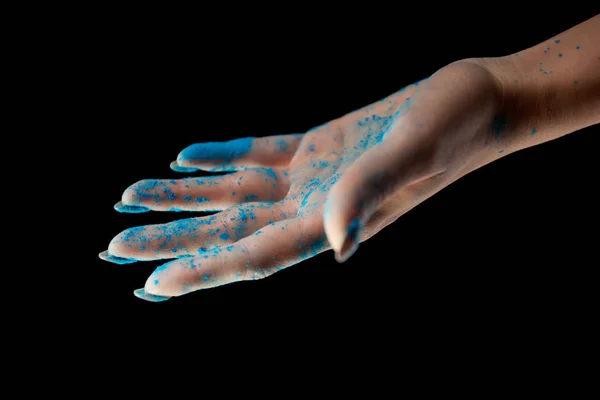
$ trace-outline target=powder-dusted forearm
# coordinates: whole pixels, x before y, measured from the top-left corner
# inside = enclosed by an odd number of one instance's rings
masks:
[[[533,47],[505,57],[482,59],[481,63],[498,78],[502,86],[504,103],[501,119],[505,127],[504,144],[508,151],[514,151],[550,140],[600,122],[600,14],[568,30]]]

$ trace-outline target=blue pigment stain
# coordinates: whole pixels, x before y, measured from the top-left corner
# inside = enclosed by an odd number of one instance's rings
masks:
[[[184,200],[188,202],[192,201],[191,200],[191,196],[183,196],[183,200]]]
[[[135,259],[116,256],[109,254],[107,250],[99,254],[99,256],[102,260],[110,262],[121,265],[126,264],[134,263],[138,261]]]
[[[184,167],[173,164],[171,164],[171,169],[176,172],[185,173],[189,173],[197,171],[197,168]]]
[[[308,146],[309,151],[313,152],[315,151],[315,147],[314,144],[312,144]]]
[[[555,40],[555,42],[557,45],[560,41],[561,40]]]
[[[580,46],[577,46],[575,47],[577,51],[578,50],[580,49]]]
[[[358,239],[358,233],[359,233],[361,229],[360,221],[357,217],[351,221],[346,230],[346,240],[349,239],[355,241],[359,240]]]
[[[283,139],[277,139],[275,143],[280,151],[282,152],[286,152],[287,153],[289,147],[287,142]]]
[[[507,125],[506,120],[506,118],[502,115],[498,115],[492,122],[492,131],[494,132],[496,139],[500,138]]]
[[[198,197],[194,198],[194,201],[198,203],[205,203],[210,202],[207,198],[203,197]]]
[[[230,240],[230,236],[225,232],[218,236],[220,240],[224,241],[229,240]]]
[[[558,57],[562,57],[562,53],[558,53]]]
[[[160,302],[168,300],[170,297],[154,295],[149,293],[146,293],[144,289],[142,288],[143,289],[138,289],[134,291],[134,295],[140,299],[152,302]]]
[[[500,154],[504,152],[504,150],[500,150],[499,152],[498,150],[498,154]]]
[[[257,195],[253,194],[249,194],[244,196],[244,202],[251,202],[257,199]]]
[[[218,161],[226,164],[248,153],[252,146],[253,137],[247,137],[224,142],[211,142],[194,144],[184,149],[181,153],[181,157],[186,160],[213,161]]]
[[[262,170],[265,174],[266,175],[265,182],[269,181],[268,180],[268,178],[271,178],[273,180],[277,180],[277,176],[275,172],[272,168],[264,168],[266,169]]]
[[[154,280],[153,284],[154,282],[154,285],[156,285],[160,282],[158,280]]]
[[[536,132],[535,128],[532,128],[531,132],[531,136],[535,135],[536,133]]]
[[[149,212],[150,210],[149,208],[142,206],[128,205],[124,205],[120,202],[119,202],[115,204],[114,209],[119,212],[122,213],[140,213]]]
[[[175,183],[176,185],[176,181],[174,180],[170,180],[169,182],[174,185]]]

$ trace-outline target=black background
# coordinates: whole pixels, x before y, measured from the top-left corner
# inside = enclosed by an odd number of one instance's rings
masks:
[[[117,265],[101,261],[97,256],[119,232],[132,226],[166,222],[185,216],[172,213],[120,214],[112,209],[126,187],[140,179],[181,177],[168,168],[180,150],[192,143],[301,132],[378,100],[460,58],[505,55],[530,47],[595,15],[579,7],[575,12],[561,9],[530,13],[512,9],[456,11],[447,15],[441,11],[353,10],[352,15],[338,15],[333,19],[315,12],[297,22],[294,12],[280,12],[277,17],[262,14],[262,18],[208,12],[186,15],[137,12],[114,13],[94,24],[80,43],[83,56],[71,67],[79,80],[75,91],[82,147],[93,149],[85,157],[90,178],[78,193],[86,212],[74,218],[76,247],[85,251],[72,278],[79,283],[68,289],[73,311],[85,301],[99,321],[166,312],[183,316],[181,324],[207,323],[206,315],[222,314],[234,321],[245,316],[273,322],[301,315],[308,330],[320,330],[316,317],[380,321],[386,324],[423,323],[434,329],[450,330],[466,322],[488,329],[516,329],[541,320],[588,324],[597,262],[599,125],[509,156],[468,175],[431,198],[362,245],[349,261],[339,266],[330,251],[260,281],[238,283],[193,293],[161,303],[146,303],[131,294],[162,261]]]

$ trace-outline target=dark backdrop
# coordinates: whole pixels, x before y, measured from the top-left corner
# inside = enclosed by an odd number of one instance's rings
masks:
[[[75,239],[86,253],[74,279],[80,282],[70,290],[74,307],[86,300],[95,307],[95,316],[129,316],[144,311],[191,312],[190,317],[215,311],[236,318],[246,315],[261,315],[272,321],[300,312],[334,318],[340,315],[384,316],[386,321],[398,322],[412,316],[422,321],[439,321],[440,330],[469,320],[490,328],[512,320],[511,328],[544,318],[550,321],[557,315],[585,324],[597,261],[599,125],[512,155],[476,171],[448,187],[360,246],[358,252],[342,266],[336,263],[330,251],[260,281],[239,283],[194,293],[159,304],[144,303],[131,294],[162,261],[119,266],[101,261],[97,256],[115,235],[129,227],[183,218],[182,213],[119,214],[112,209],[126,187],[143,178],[180,178],[168,166],[182,148],[196,142],[302,132],[381,98],[413,82],[424,78],[452,61],[468,57],[504,55],[527,48],[593,16],[581,8],[576,11],[549,9],[532,13],[511,9],[447,14],[424,9],[410,12],[357,10],[355,15],[328,19],[315,12],[300,22],[292,21],[293,12],[259,19],[207,13],[191,19],[176,15],[147,17],[144,13],[114,14],[96,25],[85,42],[86,54],[74,67],[81,76],[81,136],[93,149],[89,184],[77,195],[87,200],[86,211],[74,224],[93,228]]]

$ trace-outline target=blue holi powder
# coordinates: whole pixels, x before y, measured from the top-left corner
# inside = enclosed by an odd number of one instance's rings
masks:
[[[140,213],[149,212],[150,210],[149,208],[142,206],[128,205],[124,205],[120,202],[119,202],[115,204],[114,209],[119,212],[122,213]]]
[[[287,152],[288,150],[289,145],[288,144],[284,139],[277,139],[275,143],[278,147],[281,152]]]
[[[203,278],[203,282],[207,282],[209,280],[209,276],[208,274],[204,274]]]
[[[277,176],[275,172],[272,168],[266,168],[262,170],[264,172],[267,177],[266,179],[265,177],[265,182],[267,182],[269,177],[270,178],[274,180],[277,180]]]
[[[532,136],[536,134],[536,132],[535,128],[532,128],[531,133]]]
[[[205,203],[210,202],[207,198],[203,197],[198,197],[194,198],[194,201],[198,203]]]
[[[558,57],[562,57],[562,53],[558,53]]]
[[[158,280],[154,280],[153,284],[154,282],[154,285],[156,285],[160,282]]]
[[[183,173],[189,173],[194,172],[198,170],[197,168],[187,167],[183,167],[175,164],[171,164],[171,166],[170,166],[173,171]]]
[[[146,246],[142,246],[138,249],[141,251],[146,251],[147,249],[147,247]]]
[[[235,195],[235,191],[232,191],[231,194],[232,196]]]
[[[329,163],[326,161],[320,161],[319,164],[319,168],[321,169],[325,168],[329,166]]]
[[[248,153],[251,148],[254,137],[247,137],[224,142],[211,142],[194,144],[184,149],[181,153],[181,157],[186,160],[215,161],[219,161],[226,164]]]
[[[356,218],[351,221],[346,230],[346,240],[349,239],[355,241],[359,238],[357,238],[359,232],[360,232],[361,228],[360,219]]]
[[[498,154],[500,154],[504,152],[504,150],[500,150],[499,152],[498,150]]]
[[[225,232],[218,236],[220,240],[225,241],[230,240],[230,237],[227,232]]]
[[[120,265],[134,263],[138,261],[136,259],[128,258],[127,258],[111,255],[106,251],[99,254],[99,257],[105,261],[111,262]]]
[[[191,196],[183,196],[183,200],[189,202],[191,201]]]
[[[174,180],[170,180],[169,182],[174,185],[175,183],[176,185],[176,181]]]
[[[498,140],[504,131],[507,125],[506,118],[502,115],[498,115],[492,122],[492,130],[494,133],[496,137]]]
[[[163,195],[164,193],[170,201],[174,200],[176,196],[175,195],[171,190],[170,188],[163,188],[162,191]]]
[[[199,248],[198,248],[197,252],[200,254],[205,252],[208,250],[205,248],[201,247]]]
[[[314,144],[310,144],[308,147],[309,151],[313,152],[315,151],[315,147]]]
[[[577,51],[578,50],[580,49],[580,46],[577,46],[575,47]]]
[[[257,199],[257,195],[253,194],[249,194],[244,196],[244,202],[251,202]]]
[[[555,42],[557,45],[560,41],[561,40],[555,40]]]
[[[161,302],[170,299],[170,297],[154,295],[152,294],[146,293],[144,289],[142,288],[143,289],[138,289],[134,291],[134,295],[139,298],[147,301],[154,302]]]
[[[226,251],[231,252],[233,248],[233,245],[226,246]]]

